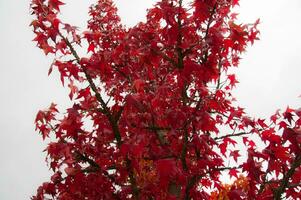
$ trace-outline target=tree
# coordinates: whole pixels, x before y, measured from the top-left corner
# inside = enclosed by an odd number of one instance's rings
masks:
[[[50,181],[41,184],[32,200],[47,199],[209,199],[264,199],[299,198],[301,173],[301,128],[301,110],[288,108],[283,113],[279,111],[269,119],[255,119],[248,116],[243,109],[234,104],[234,98],[231,93],[237,82],[235,75],[229,73],[228,69],[239,64],[240,56],[245,50],[247,46],[257,40],[259,20],[252,24],[237,24],[236,19],[237,14],[232,12],[232,8],[238,5],[239,0],[196,0],[188,2],[181,0],[161,0],[148,10],[146,23],[139,23],[132,28],[125,28],[121,23],[112,0],[100,0],[91,6],[89,12],[90,17],[86,30],[80,33],[75,26],[63,22],[59,19],[60,7],[65,4],[58,0],[31,0],[31,8],[34,19],[31,24],[34,32],[37,45],[46,55],[51,54],[55,56],[49,75],[54,67],[59,71],[63,85],[68,85],[73,106],[60,113],[53,102],[47,110],[39,111],[35,120],[36,128],[44,139],[50,136],[51,140],[46,149],[49,165],[53,173]],[[228,173],[234,182],[228,186],[220,178],[223,172]],[[87,48],[86,57],[80,56],[77,51],[82,48]],[[265,144],[260,148],[260,143]]]

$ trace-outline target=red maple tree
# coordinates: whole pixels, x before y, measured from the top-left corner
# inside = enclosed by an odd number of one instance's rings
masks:
[[[60,8],[64,3],[59,0],[31,0],[31,8],[34,19],[31,23],[37,45],[46,55],[51,54],[56,56],[48,73],[54,68],[60,72],[62,85],[68,85],[73,106],[59,113],[54,103],[48,109],[38,112],[35,122],[37,130],[42,134],[43,139],[50,136],[51,140],[46,149],[49,165],[53,173],[49,182],[45,182],[39,187],[33,200],[52,199],[68,200],[99,199],[244,199],[263,199],[300,198],[301,160],[301,111],[288,108],[283,114],[279,111],[269,119],[254,119],[247,116],[243,109],[233,104],[234,98],[230,92],[237,82],[234,74],[229,74],[228,69],[239,64],[240,55],[244,52],[247,46],[257,40],[259,20],[252,24],[237,24],[236,19],[237,14],[232,12],[232,8],[238,5],[239,0],[194,0],[189,2],[181,0],[161,0],[148,10],[146,23],[142,22],[131,28],[125,28],[121,23],[115,6],[112,0],[100,0],[90,7],[87,29],[81,32],[74,26],[59,20]],[[235,180],[230,186],[223,182],[221,176],[224,171]],[[78,49],[87,47],[87,53],[84,58],[78,54]],[[264,144],[262,149],[257,146],[260,142]]]

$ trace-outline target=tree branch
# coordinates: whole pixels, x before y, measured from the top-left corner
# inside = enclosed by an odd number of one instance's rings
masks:
[[[215,140],[219,140],[230,137],[236,137],[249,134],[252,134],[254,132],[240,132],[238,133],[230,134],[218,137],[212,138]]]
[[[186,171],[188,170],[186,160],[187,152],[188,136],[188,131],[186,126],[184,132],[183,145],[181,155],[181,159],[182,165],[184,170]]]

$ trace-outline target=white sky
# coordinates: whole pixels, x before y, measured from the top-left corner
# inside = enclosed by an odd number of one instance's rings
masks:
[[[62,107],[68,105],[68,93],[61,86],[58,76],[53,75],[48,78],[47,73],[51,60],[45,57],[32,41],[33,35],[29,26],[30,20],[29,1],[5,0],[0,0],[0,58],[1,62],[0,69],[0,137],[0,199],[9,200],[29,199],[30,195],[34,194],[38,186],[49,178],[49,172],[44,160],[45,154],[41,152],[45,147],[39,135],[35,133],[33,121],[38,110],[45,108],[52,102],[56,102]],[[260,117],[269,116],[278,108],[284,108],[288,105],[295,107],[301,106],[301,101],[298,97],[301,93],[301,40],[299,35],[301,30],[301,0],[296,0],[241,0],[241,7],[237,10],[241,13],[240,18],[243,22],[252,22],[261,17],[262,22],[260,26],[261,34],[261,41],[257,41],[253,47],[249,47],[237,71],[240,83],[235,90],[239,105],[243,106],[251,115]],[[154,1],[148,0],[119,0],[115,2],[120,10],[122,21],[130,26],[135,24],[138,20],[144,19],[145,9],[151,6]],[[63,10],[65,19],[78,26],[84,27],[87,16],[88,5],[93,1],[68,0]]]

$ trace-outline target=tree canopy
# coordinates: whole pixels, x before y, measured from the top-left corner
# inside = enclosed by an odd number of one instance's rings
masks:
[[[126,28],[121,22],[117,13],[117,9],[112,0],[99,0],[90,7],[86,30],[80,31],[76,26],[60,21],[60,8],[64,3],[58,0],[31,0],[30,7],[34,18],[31,24],[37,45],[46,55],[50,54],[55,57],[48,74],[54,69],[59,71],[62,84],[69,88],[69,96],[74,105],[64,111],[59,111],[53,102],[48,109],[39,111],[35,120],[36,128],[44,139],[48,137],[52,139],[46,148],[48,165],[53,172],[50,180],[39,187],[33,200],[52,199],[68,200],[99,199],[275,199],[300,197],[301,159],[301,118],[301,110],[288,108],[284,112],[278,111],[269,119],[256,119],[249,116],[237,104],[231,92],[238,82],[229,69],[238,66],[241,54],[258,38],[258,28],[259,20],[251,24],[241,24],[236,21],[237,14],[231,10],[239,4],[239,0],[161,0],[147,11],[146,22],[141,22],[131,28]],[[230,184],[223,182],[223,173],[227,173],[234,182]],[[83,56],[78,53],[83,47],[88,52]],[[260,143],[264,144],[262,149]]]

